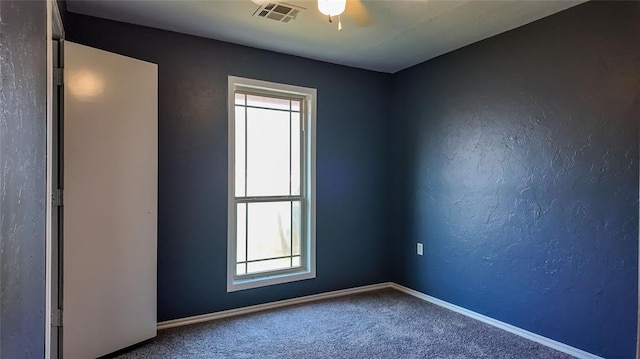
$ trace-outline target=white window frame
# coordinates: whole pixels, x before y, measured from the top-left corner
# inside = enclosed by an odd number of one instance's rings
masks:
[[[316,277],[316,216],[315,212],[316,182],[316,105],[317,93],[316,89],[232,76],[228,76],[228,189],[227,288],[227,292],[236,291],[314,278]],[[235,170],[235,91],[241,91],[264,95],[298,97],[303,99],[302,126],[304,141],[302,156],[304,158],[302,172],[304,191],[302,205],[301,267],[297,268],[238,276],[236,274],[236,242],[236,223]]]

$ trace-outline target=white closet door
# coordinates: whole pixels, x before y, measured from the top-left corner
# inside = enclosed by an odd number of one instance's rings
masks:
[[[66,42],[64,46],[64,136],[63,181],[64,185],[63,226],[63,351],[64,359],[86,359],[101,356],[156,336],[157,189],[157,65],[77,44]]]

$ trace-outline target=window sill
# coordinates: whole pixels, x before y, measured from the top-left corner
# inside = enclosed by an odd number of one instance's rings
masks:
[[[227,285],[227,292],[231,292],[279,284],[315,278],[316,277],[315,272],[305,270],[303,271],[298,271],[289,273],[269,275],[264,275],[256,278],[238,279],[231,279]]]

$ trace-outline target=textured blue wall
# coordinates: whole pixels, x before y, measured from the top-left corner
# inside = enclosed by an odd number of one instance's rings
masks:
[[[65,22],[68,40],[156,63],[159,71],[159,204],[158,245],[158,317],[161,321],[379,282],[388,280],[387,254],[388,132],[391,105],[387,96],[391,83],[391,75],[344,67],[212,40],[68,13]],[[318,88],[317,133],[317,279],[230,293],[226,291],[227,209],[227,75],[232,75]]]
[[[397,73],[394,79],[393,155],[395,230],[395,280],[416,290],[570,345],[609,358],[635,358],[638,268],[638,122],[640,118],[640,2],[590,2]],[[424,257],[416,256],[416,242],[424,243]]]
[[[0,2],[0,325],[0,358],[43,358],[45,338],[45,241],[46,197],[46,138],[47,54],[46,3],[42,1],[4,1]]]

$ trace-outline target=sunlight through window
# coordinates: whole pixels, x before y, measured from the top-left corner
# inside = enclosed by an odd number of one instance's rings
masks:
[[[315,90],[304,88],[230,77],[230,176],[230,206],[229,255],[230,261],[229,290],[236,290],[288,281],[315,277],[315,260],[313,256],[315,245],[315,235],[313,189],[314,164]]]

